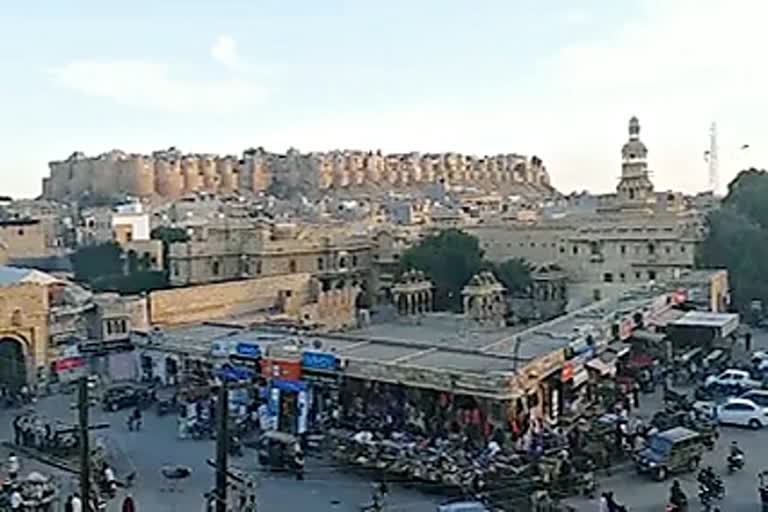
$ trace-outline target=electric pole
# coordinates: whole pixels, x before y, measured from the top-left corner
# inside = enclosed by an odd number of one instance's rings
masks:
[[[80,490],[81,498],[85,511],[90,505],[90,475],[89,422],[89,404],[88,387],[89,381],[87,376],[82,376],[78,382],[78,423],[80,450]]]
[[[216,413],[217,428],[216,445],[216,512],[227,512],[227,480],[228,476],[227,472],[229,439],[228,424],[228,408],[229,410],[227,382],[223,381],[218,389]]]

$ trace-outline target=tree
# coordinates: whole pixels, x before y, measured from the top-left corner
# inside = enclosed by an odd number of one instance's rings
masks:
[[[165,272],[151,271],[151,262],[147,253],[140,257],[132,250],[124,252],[121,246],[113,241],[103,244],[81,247],[70,257],[74,268],[76,280],[87,283],[94,291],[112,291],[127,294],[139,293],[168,287],[168,281]]]
[[[115,242],[109,242],[101,244],[88,246],[79,248],[70,258],[74,269],[76,280],[89,282],[95,278],[102,276],[119,275],[123,273],[123,251],[119,244]]]
[[[531,270],[527,262],[521,258],[513,258],[505,261],[497,265],[493,265],[492,270],[498,279],[503,283],[507,290],[507,295],[519,295],[527,293],[532,283]]]
[[[162,251],[164,271],[166,276],[167,281],[169,278],[169,265],[168,263],[170,251],[170,245],[173,243],[180,243],[189,241],[190,238],[185,229],[164,226],[160,226],[153,229],[150,234],[150,238],[162,241]]]
[[[724,267],[728,269],[733,301],[737,308],[746,312],[751,301],[756,299],[768,304],[768,282],[765,278],[768,273],[768,203],[764,202],[768,194],[768,172],[750,169],[740,173],[729,185],[729,193],[723,201],[721,208],[710,213],[707,218],[708,234],[698,249],[696,261],[699,267]]]
[[[440,309],[445,309],[457,311],[461,310],[461,290],[471,277],[483,267],[483,255],[476,238],[470,235],[455,229],[449,229],[427,238],[417,245],[405,251],[400,260],[399,274],[411,269],[423,270],[435,286],[435,308]]]

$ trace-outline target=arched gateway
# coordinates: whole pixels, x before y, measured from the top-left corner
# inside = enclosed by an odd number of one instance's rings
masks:
[[[0,337],[0,386],[15,390],[26,384],[27,380],[27,372],[24,348],[20,340],[12,337]]]

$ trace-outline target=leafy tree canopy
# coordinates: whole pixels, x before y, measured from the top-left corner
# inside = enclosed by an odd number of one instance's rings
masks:
[[[749,169],[740,173],[729,185],[729,193],[723,201],[721,208],[710,213],[708,217],[708,234],[697,252],[697,265],[701,267],[727,267],[735,305],[743,311],[747,310],[751,301],[757,299],[768,305],[768,213],[768,174],[763,170]]]
[[[532,283],[531,270],[529,265],[523,258],[513,258],[496,265],[493,265],[491,269],[499,280],[506,286],[508,295],[520,295],[527,294]]]
[[[405,251],[400,260],[400,273],[410,269],[423,270],[435,286],[435,308],[440,309],[445,309],[457,311],[461,310],[461,291],[463,287],[472,276],[482,268],[483,262],[483,255],[476,238],[456,229],[449,229],[427,238],[417,245]]]
[[[115,242],[108,242],[103,244],[81,247],[70,257],[74,268],[76,280],[87,283],[96,291],[114,291],[126,294],[132,294],[168,287],[168,281],[164,272],[150,270],[151,262],[146,255],[140,257],[133,251],[124,252],[121,246]]]
[[[169,244],[179,242],[185,242],[189,240],[189,237],[185,229],[180,228],[160,226],[153,229],[150,234],[151,239],[160,240],[165,244]]]

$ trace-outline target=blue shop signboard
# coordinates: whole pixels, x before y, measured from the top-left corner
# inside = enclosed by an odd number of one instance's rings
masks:
[[[261,350],[259,345],[241,342],[238,342],[236,346],[235,354],[240,358],[247,359],[259,359],[261,356]]]
[[[317,352],[304,352],[301,359],[302,369],[325,372],[337,372],[339,368],[339,360],[337,356],[331,353]]]

